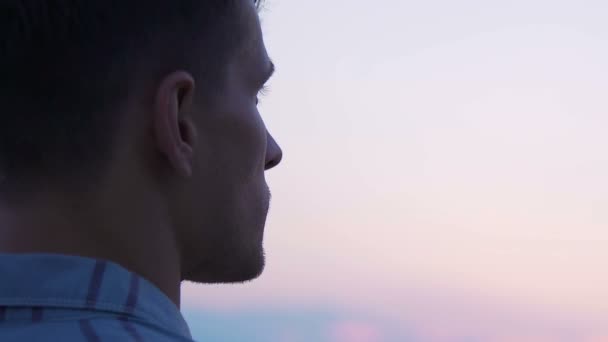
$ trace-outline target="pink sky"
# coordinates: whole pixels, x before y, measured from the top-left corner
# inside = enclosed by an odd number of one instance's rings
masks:
[[[268,48],[277,66],[277,77],[270,83],[271,93],[262,100],[263,117],[285,152],[284,163],[268,175],[273,201],[266,234],[268,269],[261,279],[249,285],[223,288],[186,285],[184,301],[194,306],[237,309],[264,304],[291,307],[326,306],[373,312],[413,325],[438,341],[452,341],[458,336],[481,336],[486,341],[554,341],[566,329],[580,341],[608,341],[608,274],[608,151],[608,104],[605,100],[608,87],[607,3],[598,1],[517,0],[506,2],[473,0],[389,1],[294,1],[270,0],[262,17]],[[374,342],[374,327],[347,322],[337,328],[337,336],[361,329],[356,335]]]

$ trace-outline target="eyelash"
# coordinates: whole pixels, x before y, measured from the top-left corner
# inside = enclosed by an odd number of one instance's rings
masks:
[[[270,90],[268,85],[264,85],[258,92],[256,99],[256,106],[259,105],[260,101],[260,98],[263,97],[267,96]]]
[[[263,97],[267,96],[270,90],[269,86],[268,85],[264,85],[260,90],[258,93],[258,97]]]

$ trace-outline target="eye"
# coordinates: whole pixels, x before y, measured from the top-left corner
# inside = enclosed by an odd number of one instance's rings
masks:
[[[270,90],[268,86],[266,85],[264,85],[260,90],[256,99],[256,105],[259,104],[260,100],[260,98],[267,96]]]
[[[263,97],[263,96],[267,96],[270,91],[270,87],[267,85],[265,85],[260,89],[259,94],[259,95]]]

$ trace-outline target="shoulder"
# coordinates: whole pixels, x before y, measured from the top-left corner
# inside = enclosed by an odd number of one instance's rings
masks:
[[[170,329],[157,326],[146,322],[120,317],[113,318],[109,317],[92,317],[69,320],[47,321],[32,323],[5,322],[0,325],[0,342],[20,342],[24,341],[33,342],[54,340],[67,342],[72,341],[103,342],[120,341],[154,342],[159,341],[193,342],[194,341],[172,333]]]
[[[172,332],[168,327],[166,328],[140,320],[121,317],[115,318],[96,318],[84,320],[79,320],[78,325],[82,335],[87,337],[87,341],[119,341],[123,340],[128,341],[147,341],[145,342],[161,341],[192,342],[192,339],[187,339]]]

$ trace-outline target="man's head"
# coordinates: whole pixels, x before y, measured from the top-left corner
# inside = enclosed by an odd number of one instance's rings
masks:
[[[0,3],[0,160],[0,200],[5,203],[26,203],[40,193],[53,192],[68,196],[83,194],[96,200],[111,193],[117,203],[126,198],[148,205],[133,205],[163,214],[180,259],[182,279],[203,282],[229,282],[253,279],[262,271],[264,263],[262,237],[270,196],[263,172],[277,165],[282,157],[281,150],[267,131],[257,109],[257,95],[274,69],[265,49],[256,9],[257,2],[250,0],[5,0]]]

